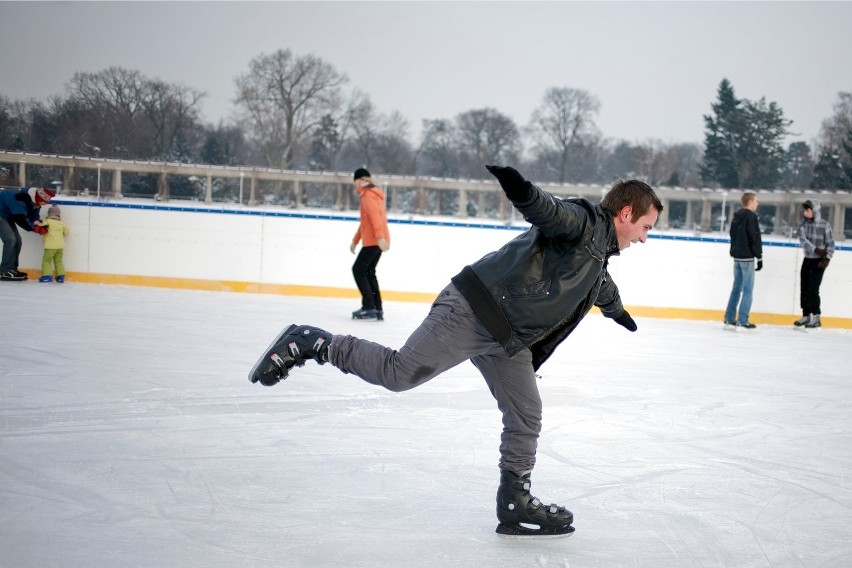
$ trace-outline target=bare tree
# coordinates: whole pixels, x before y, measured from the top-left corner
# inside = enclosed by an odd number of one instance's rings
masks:
[[[353,162],[360,166],[368,167],[373,165],[380,128],[379,117],[369,95],[358,89],[354,89],[342,118],[342,126],[343,138],[348,144],[349,163]]]
[[[830,149],[840,153],[844,162],[851,162],[852,158],[844,147],[844,143],[848,143],[848,137],[852,129],[852,92],[839,92],[837,100],[833,108],[834,114],[822,122],[817,145],[819,151]]]
[[[90,143],[102,149],[104,154],[122,157],[148,157],[150,152],[145,137],[146,128],[141,124],[140,117],[144,114],[143,95],[145,79],[139,72],[116,67],[110,67],[102,71],[94,73],[78,72],[73,75],[67,87],[69,103],[75,106],[79,114],[79,125],[85,129],[85,137]]]
[[[199,102],[205,96],[202,92],[180,85],[169,84],[159,80],[146,81],[142,93],[142,104],[145,114],[151,125],[153,150],[155,156],[162,159],[173,158],[178,159],[182,157],[178,147],[178,142],[189,126],[197,123],[199,112]]]
[[[516,161],[521,146],[519,130],[512,119],[493,108],[474,109],[460,114],[455,119],[459,150],[463,161],[461,174],[483,179],[485,163],[507,163]]]
[[[423,126],[418,153],[418,171],[423,174],[444,177],[458,177],[460,170],[459,154],[457,144],[458,137],[454,123],[446,118],[436,120],[423,120]]]
[[[249,71],[235,79],[238,93],[235,101],[244,121],[260,147],[269,165],[288,169],[295,163],[300,153],[307,153],[311,131],[320,123],[323,116],[336,111],[341,105],[340,88],[348,79],[330,64],[313,55],[296,56],[288,48],[268,55],[262,54],[251,61]]]
[[[529,130],[538,148],[538,152],[550,153],[557,157],[558,161],[554,166],[560,183],[569,180],[568,172],[573,152],[577,147],[588,143],[599,136],[593,117],[600,111],[600,101],[586,90],[561,87],[551,87],[545,91],[541,104],[533,113],[529,126]]]

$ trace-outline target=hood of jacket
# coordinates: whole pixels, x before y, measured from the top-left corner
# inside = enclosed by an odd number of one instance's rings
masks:
[[[812,221],[814,222],[821,220],[821,205],[819,201],[814,199],[810,199],[806,201],[811,204],[811,208],[814,214]],[[801,207],[800,216],[803,221],[811,221],[811,220],[804,217],[804,207]]]

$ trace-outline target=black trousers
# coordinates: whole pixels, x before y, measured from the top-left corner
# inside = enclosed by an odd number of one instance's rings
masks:
[[[820,258],[804,258],[800,272],[800,302],[803,315],[816,314],[821,314],[820,298],[819,291],[825,270],[825,268],[819,268]]]
[[[362,247],[352,268],[354,279],[362,297],[362,309],[373,309],[382,310],[382,301],[379,286],[376,275],[376,267],[380,259],[382,252],[378,246],[369,246],[367,247]]]

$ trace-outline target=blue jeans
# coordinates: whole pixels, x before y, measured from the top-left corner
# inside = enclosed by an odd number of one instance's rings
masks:
[[[753,291],[755,272],[755,264],[753,259],[744,260],[734,259],[734,279],[733,286],[725,314],[725,321],[740,324],[745,324],[749,322],[749,316],[753,298]]]

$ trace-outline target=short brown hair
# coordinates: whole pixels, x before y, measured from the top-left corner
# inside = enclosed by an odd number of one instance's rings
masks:
[[[614,184],[601,201],[600,205],[611,212],[615,217],[626,206],[631,206],[632,210],[631,222],[635,222],[639,218],[646,214],[653,208],[660,214],[663,210],[663,206],[653,189],[646,183],[639,180],[631,179],[629,180],[620,180]]]
[[[744,192],[741,198],[742,206],[747,207],[750,201],[751,201],[757,197],[756,193],[750,192]]]

